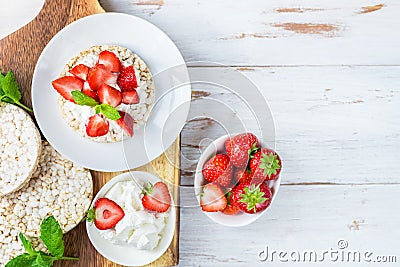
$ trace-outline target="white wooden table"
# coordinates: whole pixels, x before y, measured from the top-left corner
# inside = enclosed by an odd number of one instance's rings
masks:
[[[320,255],[326,250],[372,252],[370,263],[333,263],[328,259],[319,265],[352,266],[378,266],[377,256],[397,256],[397,263],[386,263],[382,266],[398,266],[400,259],[400,212],[400,29],[400,2],[396,0],[339,0],[335,1],[299,0],[266,1],[248,0],[235,1],[229,0],[104,0],[100,2],[107,11],[124,12],[141,17],[155,24],[169,35],[181,51],[187,62],[204,61],[219,63],[239,69],[258,86],[268,101],[274,115],[276,131],[276,147],[284,162],[283,181],[277,200],[266,215],[251,225],[236,229],[223,227],[212,222],[196,207],[181,208],[180,266],[310,266],[309,262],[295,263],[282,263],[278,260],[262,262],[258,258],[259,252],[267,246],[270,250],[297,251],[313,250]],[[0,38],[30,19],[40,10],[41,0],[0,1]],[[204,136],[215,138],[220,135],[219,127],[207,119],[199,119],[187,125],[182,134],[182,156],[194,159],[199,156],[199,141]],[[193,191],[193,166],[186,163],[182,175],[181,205],[188,206],[197,204]],[[194,91],[194,97],[205,96],[229,101],[230,95],[216,91],[208,92],[206,87]],[[345,240],[349,246],[344,250],[338,249],[338,240]],[[191,63],[191,70],[198,68],[199,63]]]

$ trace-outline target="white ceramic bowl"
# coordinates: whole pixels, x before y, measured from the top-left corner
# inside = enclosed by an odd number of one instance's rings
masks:
[[[176,216],[173,199],[171,194],[171,206],[167,222],[165,226],[164,232],[159,244],[154,250],[150,251],[137,249],[132,247],[116,245],[101,237],[99,230],[97,230],[93,223],[86,222],[86,228],[90,241],[99,253],[108,259],[118,264],[126,266],[142,266],[150,263],[161,257],[168,248],[173,238],[175,230]],[[99,198],[104,196],[116,183],[123,181],[128,181],[134,179],[133,176],[143,181],[147,181],[154,184],[161,179],[147,172],[134,171],[121,174],[115,177],[104,185],[94,198],[93,203]]]
[[[72,23],[56,34],[43,51],[38,60],[33,77],[32,86],[32,102],[35,116],[42,133],[53,147],[60,153],[72,161],[91,169],[102,171],[120,171],[136,168],[149,162],[163,153],[176,139],[185,123],[190,106],[191,90],[187,69],[182,56],[176,46],[165,33],[152,24],[138,17],[119,13],[106,13],[86,17]],[[122,142],[110,143],[99,143],[83,137],[70,128],[64,120],[57,103],[58,94],[52,87],[51,82],[58,77],[68,60],[89,47],[104,44],[113,44],[123,46],[138,54],[147,64],[153,76],[155,84],[155,104],[146,125],[135,131],[133,138],[129,138]]]
[[[264,214],[268,211],[275,199],[279,189],[282,174],[282,170],[278,179],[274,181],[269,181],[269,186],[272,192],[272,198],[270,206],[265,210],[259,213],[253,214],[249,214],[242,212],[236,215],[227,215],[221,212],[204,212],[211,220],[222,225],[234,227],[238,227],[247,225],[255,221]],[[217,153],[225,153],[225,141],[234,136],[234,135],[225,135],[217,139],[210,144],[204,151],[201,155],[197,165],[194,183],[195,187],[195,192],[197,199],[200,205],[200,195],[202,188],[207,182],[204,178],[202,174],[202,170],[203,166],[211,157]],[[259,139],[261,146],[265,145]]]

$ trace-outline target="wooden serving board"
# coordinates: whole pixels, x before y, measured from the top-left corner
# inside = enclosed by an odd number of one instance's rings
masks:
[[[46,0],[41,11],[35,19],[21,29],[6,37],[0,40],[0,70],[12,70],[14,73],[19,84],[23,97],[22,102],[31,107],[31,85],[32,77],[37,60],[45,46],[56,33],[70,23],[80,18],[93,14],[105,12],[96,0]],[[91,244],[86,233],[85,224],[83,222],[73,230],[65,235],[66,249],[65,255],[79,257],[81,261],[61,261],[54,266],[111,267],[120,266],[107,260],[98,253]],[[180,163],[180,140],[179,137],[165,153],[150,163],[137,169],[155,174],[167,180],[170,184],[179,185],[180,179],[179,165]],[[176,207],[177,220],[174,238],[170,246],[163,256],[148,266],[173,266],[178,264],[179,226],[179,208]],[[94,195],[108,181],[113,177],[120,173],[108,173],[92,171],[94,186]],[[175,203],[179,205],[179,186],[173,186],[172,191]]]

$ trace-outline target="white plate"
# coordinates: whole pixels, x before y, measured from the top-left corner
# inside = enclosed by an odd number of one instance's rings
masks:
[[[242,212],[236,215],[227,215],[221,212],[204,212],[210,219],[222,225],[234,227],[238,227],[247,225],[254,222],[266,212],[270,208],[276,197],[280,186],[282,171],[281,172],[278,179],[274,181],[269,181],[269,186],[272,192],[272,198],[270,206],[265,210],[259,213],[253,214],[248,214]],[[229,139],[229,135],[224,135],[211,143],[204,151],[200,157],[196,170],[195,178],[194,182],[195,188],[195,193],[198,201],[200,204],[200,195],[202,187],[206,182],[202,174],[202,170],[203,166],[211,157],[217,153],[225,150],[225,141]],[[260,139],[259,141],[261,146],[265,145]],[[234,137],[234,134],[230,135]]]
[[[99,232],[96,228],[93,223],[86,222],[86,227],[89,238],[91,242],[98,252],[108,259],[118,264],[126,266],[142,266],[150,263],[162,256],[169,246],[173,238],[175,229],[176,215],[173,199],[171,194],[171,207],[169,211],[169,214],[162,238],[158,246],[153,251],[140,250],[127,246],[121,246],[113,244],[109,241],[102,238]],[[135,171],[130,173],[129,172],[118,175],[104,185],[95,197],[93,203],[100,197],[103,197],[114,184],[118,182],[131,180],[135,177],[143,181],[148,181],[154,184],[160,180],[159,178],[149,173],[143,172]]]
[[[190,107],[191,91],[187,69],[182,56],[177,48],[167,35],[155,26],[144,20],[134,16],[118,13],[106,13],[89,16],[72,23],[55,35],[45,48],[38,60],[33,77],[32,86],[32,102],[35,116],[42,133],[55,149],[69,159],[87,168],[102,171],[120,171],[134,168],[145,164],[157,157],[172,144],[179,134],[185,122]],[[155,104],[146,126],[136,131],[134,137],[123,142],[111,143],[98,143],[82,137],[69,127],[62,117],[61,113],[56,100],[59,94],[51,87],[51,82],[58,77],[67,61],[92,45],[113,44],[123,46],[138,54],[148,65],[153,75],[156,89]]]

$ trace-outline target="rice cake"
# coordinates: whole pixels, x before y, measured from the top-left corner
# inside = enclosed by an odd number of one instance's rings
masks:
[[[36,170],[41,149],[41,136],[31,117],[22,109],[14,105],[2,102],[0,104],[0,147],[1,151],[0,158],[0,197],[16,191],[22,187],[31,177],[32,173]]]
[[[133,66],[135,70],[136,78],[138,85],[137,90],[140,100],[139,104],[127,105],[122,103],[116,108],[131,115],[135,121],[135,130],[145,124],[154,101],[155,91],[153,79],[149,68],[141,58],[130,50],[121,46],[111,45],[100,45],[93,46],[88,49],[81,52],[67,63],[60,76],[72,75],[67,72],[79,64],[84,64],[89,67],[93,67],[97,63],[100,52],[107,50],[114,53],[117,56],[124,67]],[[86,133],[86,125],[87,119],[96,113],[93,108],[86,106],[80,106],[65,99],[59,95],[58,102],[63,118],[70,127],[82,136],[98,142],[118,142],[128,137],[125,133],[115,121],[109,120],[109,131],[106,135],[97,137],[89,137]],[[119,89],[118,84],[113,84],[112,86]]]
[[[90,172],[66,159],[57,152],[47,142],[43,142],[43,147],[38,166],[29,182],[21,189],[4,197],[0,201],[0,266],[6,263],[9,259],[21,254],[22,250],[18,235],[20,232],[31,238],[36,238],[40,236],[40,225],[43,219],[49,216],[53,215],[60,225],[64,233],[68,232],[81,222],[87,211],[90,206],[93,195],[93,184]]]

